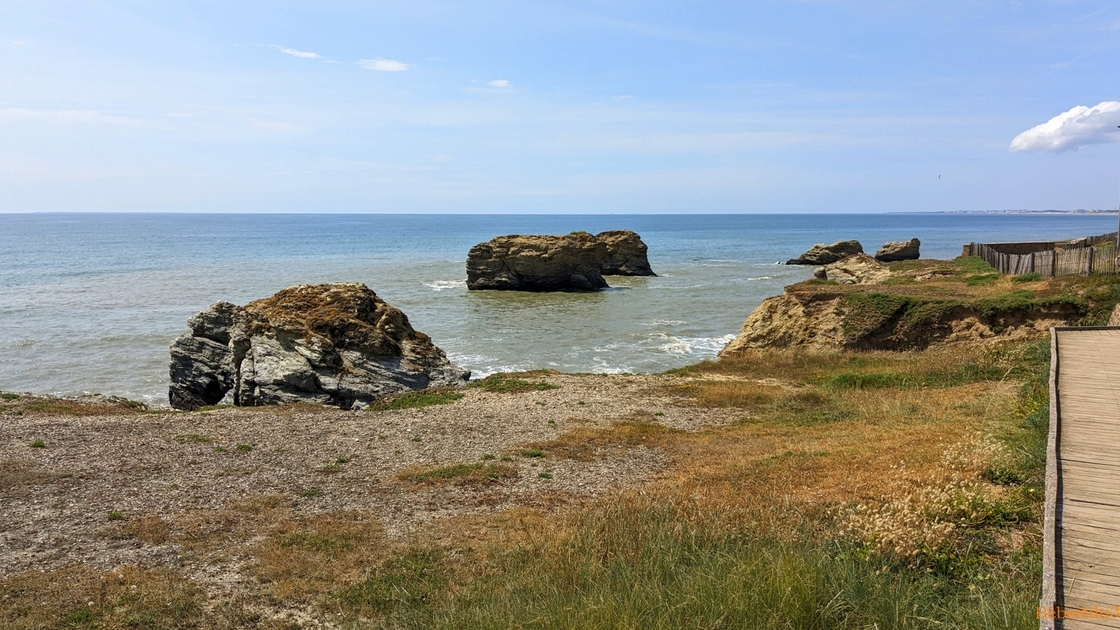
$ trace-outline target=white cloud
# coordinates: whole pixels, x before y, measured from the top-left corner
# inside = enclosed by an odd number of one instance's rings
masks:
[[[301,51],[296,49],[277,47],[282,53],[300,58],[309,59],[322,59],[321,55],[313,52]]]
[[[21,40],[15,40],[10,43],[11,48],[18,48],[23,46],[28,42]]]
[[[146,122],[135,118],[105,114],[96,111],[86,110],[35,110],[23,108],[5,108],[0,110],[0,120],[24,122],[42,122],[66,124],[81,124],[127,126],[142,126]]]
[[[1009,151],[1034,151],[1063,152],[1069,150],[1076,150],[1081,146],[1107,142],[1120,139],[1120,101],[1105,101],[1093,107],[1078,106],[1016,136],[1011,143]]]
[[[355,63],[361,67],[370,70],[382,72],[398,72],[407,70],[410,66],[403,62],[395,60],[379,58],[373,59],[362,59]]]
[[[511,85],[509,80],[502,79],[500,80],[493,80],[488,82],[488,86],[496,88],[507,88]]]

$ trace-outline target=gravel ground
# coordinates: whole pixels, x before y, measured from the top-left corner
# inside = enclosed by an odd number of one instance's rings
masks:
[[[729,422],[743,414],[699,409],[668,393],[664,386],[679,379],[670,376],[576,375],[551,374],[539,377],[557,388],[523,393],[492,393],[477,389],[463,389],[465,397],[453,403],[399,411],[342,411],[301,406],[274,408],[233,408],[191,413],[141,413],[105,405],[75,405],[63,414],[50,406],[57,400],[26,396],[0,402],[0,576],[80,564],[102,571],[122,564],[181,568],[216,587],[245,558],[230,557],[225,567],[187,565],[178,543],[151,544],[106,534],[112,512],[124,520],[156,515],[169,521],[204,510],[219,510],[255,497],[282,497],[297,515],[351,510],[376,517],[391,538],[404,541],[440,519],[470,514],[495,513],[518,506],[558,509],[655,479],[670,466],[669,456],[659,448],[602,446],[589,461],[522,457],[526,445],[556,439],[574,427],[606,427],[617,421],[636,418],[687,431]],[[483,455],[508,456],[518,476],[478,485],[420,485],[399,480],[401,471],[482,461]]]

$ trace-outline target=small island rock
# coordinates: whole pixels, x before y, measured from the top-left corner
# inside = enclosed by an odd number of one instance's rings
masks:
[[[619,230],[593,235],[586,232],[576,232],[566,235],[518,235],[500,236],[471,248],[466,263],[468,290],[564,291],[593,291],[609,287],[602,275],[653,275],[646,256],[647,247],[634,232]]]
[[[884,244],[875,254],[875,259],[881,262],[891,262],[905,260],[915,260],[920,258],[920,241],[916,237],[908,241],[890,242]]]
[[[171,346],[169,399],[173,408],[189,410],[222,402],[242,407],[295,402],[308,402],[344,408],[362,408],[381,396],[435,386],[464,386],[471,372],[453,365],[428,336],[413,329],[404,313],[386,303],[362,283],[297,285],[242,307],[221,301],[187,320],[192,331],[177,338]]]
[[[836,262],[849,256],[863,252],[862,245],[856,240],[835,242],[829,245],[816,244],[809,250],[796,259],[791,259],[786,262],[787,265],[824,265]]]

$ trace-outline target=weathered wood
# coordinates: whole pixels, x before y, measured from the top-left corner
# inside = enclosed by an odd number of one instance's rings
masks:
[[[1120,606],[1120,462],[1114,440],[1120,435],[1120,328],[1057,328],[1051,330],[1051,422],[1049,431],[1043,535],[1044,540],[1042,608],[1059,606],[1068,611],[1100,609],[1114,611]],[[1104,272],[1104,263],[1114,266],[1112,256],[1115,246],[1103,245],[1054,252],[1056,275],[1065,270],[1075,273]],[[1120,628],[1120,616],[1098,619],[1039,620],[1041,629]]]

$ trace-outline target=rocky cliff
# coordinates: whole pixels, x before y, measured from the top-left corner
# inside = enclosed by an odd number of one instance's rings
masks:
[[[593,235],[585,232],[576,232],[566,235],[517,235],[501,236],[475,246],[469,252],[466,264],[468,288],[472,290],[571,291],[592,291],[608,287],[603,275],[654,275],[647,258],[647,247],[635,232],[620,230]]]
[[[1083,308],[1074,301],[1057,298],[1050,300],[995,300],[970,303],[952,299],[921,298],[885,293],[843,293],[787,291],[784,295],[768,298],[748,317],[736,338],[721,351],[720,356],[733,355],[749,348],[801,347],[818,349],[889,350],[920,350],[935,344],[997,339],[1017,339],[1043,336],[1051,326],[1065,325],[1083,315]]]
[[[190,330],[171,345],[169,401],[174,408],[189,410],[219,403],[249,406],[294,402],[309,402],[348,409],[364,407],[379,397],[408,390],[465,384],[470,372],[454,366],[428,336],[413,329],[404,313],[384,302],[362,283],[297,285],[242,307],[222,301],[188,319]]]
[[[916,260],[884,265],[861,253],[820,269],[822,278],[788,286],[783,295],[768,298],[748,316],[737,337],[723,349],[720,356],[729,356],[753,348],[796,347],[812,349],[893,350],[923,349],[934,344],[1043,337],[1051,326],[1098,321],[1115,303],[1101,300],[1108,295],[1093,284],[1091,279],[1020,281],[1009,276],[1001,276],[979,259],[970,257],[952,261]]]

